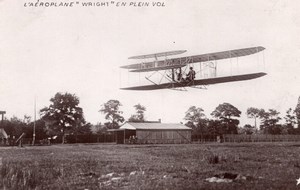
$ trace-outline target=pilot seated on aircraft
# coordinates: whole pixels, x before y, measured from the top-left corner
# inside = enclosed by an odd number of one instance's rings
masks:
[[[193,69],[193,67],[190,67],[190,70],[186,76],[186,81],[190,81],[189,82],[194,80],[195,78],[196,73]]]

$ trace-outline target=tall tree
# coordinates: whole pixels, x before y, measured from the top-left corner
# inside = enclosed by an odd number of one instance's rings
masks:
[[[50,99],[51,104],[49,106],[42,109],[40,111],[42,118],[47,124],[49,126],[50,130],[56,134],[61,134],[62,136],[62,143],[65,143],[65,137],[66,131],[75,127],[80,123],[84,123],[83,112],[81,107],[79,107],[79,99],[75,94],[65,93],[64,94],[60,93],[56,93],[54,97]]]
[[[185,113],[184,121],[185,120],[186,120],[193,123],[196,127],[201,121],[201,120],[205,119],[205,114],[203,113],[204,111],[202,108],[194,106],[191,106]]]
[[[261,110],[257,108],[251,107],[247,109],[246,113],[249,119],[250,118],[254,118],[255,123],[254,124],[255,129],[257,129],[257,117],[258,119],[261,111]]]
[[[133,122],[144,122],[145,120],[144,112],[146,111],[146,107],[141,105],[142,104],[136,104],[138,105],[134,105],[134,106],[136,110],[136,114],[132,115],[128,120],[128,121]]]
[[[123,112],[119,110],[120,106],[122,106],[122,104],[117,100],[110,100],[101,106],[103,107],[98,111],[100,112],[104,114],[105,114],[105,119],[109,120],[110,121],[105,124],[108,128],[118,128],[120,123],[124,122],[124,117],[121,115]]]
[[[240,111],[235,107],[232,105],[228,103],[224,103],[217,106],[215,110],[211,113],[212,116],[218,118],[226,118],[230,119],[232,117],[240,117],[241,111]]]
[[[290,107],[286,112],[286,116],[284,117],[285,121],[285,126],[284,124],[285,129],[285,133],[290,134],[295,134],[296,132],[295,127],[294,129],[294,125],[298,122],[296,122],[296,118],[295,111],[293,111]]]
[[[204,113],[204,111],[202,108],[194,106],[191,106],[185,113],[184,121],[185,120],[187,120],[187,122],[185,125],[192,128],[194,133],[198,134],[200,133],[202,137],[203,135],[206,131],[207,126],[207,122],[208,122]]]
[[[296,104],[295,112],[298,125],[298,129],[300,129],[300,97],[299,95],[297,106]]]
[[[232,105],[228,103],[224,103],[219,105],[218,105],[215,110],[211,113],[212,116],[220,120],[224,128],[225,128],[224,133],[232,133],[236,134],[237,132],[237,128],[239,123],[239,119],[233,119],[236,118],[240,117],[241,111]]]
[[[260,113],[260,117],[262,121],[262,122],[260,126],[261,129],[264,133],[269,134],[280,134],[282,130],[282,127],[278,123],[281,118],[279,116],[280,113],[274,109],[270,109],[267,111],[263,110],[262,109]]]

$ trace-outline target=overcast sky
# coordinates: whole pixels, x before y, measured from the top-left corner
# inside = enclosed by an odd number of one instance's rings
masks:
[[[146,118],[151,121],[161,118],[163,122],[178,122],[183,121],[185,111],[192,105],[203,108],[207,117],[220,104],[226,102],[230,103],[242,111],[242,124],[248,123],[253,124],[252,120],[247,119],[245,114],[247,107],[254,107],[267,109],[272,108],[277,110],[284,114],[289,107],[295,108],[300,92],[300,69],[299,65],[300,59],[300,14],[298,1],[264,0],[191,0],[187,1],[173,0],[164,0],[165,7],[134,7],[130,6],[118,7],[112,5],[99,7],[83,7],[79,4],[73,7],[24,7],[24,3],[35,2],[24,0],[0,0],[0,110],[5,110],[8,118],[14,115],[22,118],[24,114],[33,116],[34,98],[36,94],[38,110],[50,104],[49,99],[54,96],[56,92],[68,92],[76,94],[80,99],[80,105],[83,109],[86,120],[92,123],[103,122],[105,117],[98,112],[102,104],[111,99],[118,99],[123,105],[124,117],[128,118],[134,111],[133,105],[139,103],[147,107]],[[230,64],[226,59],[220,66],[219,75],[224,75],[229,67],[234,65],[233,74],[248,73],[243,66],[252,62],[252,69],[266,72],[268,75],[254,80],[215,85],[209,86],[207,90],[190,89],[186,92],[170,90],[144,91],[123,91],[118,89],[137,79],[126,74],[118,68],[135,62],[127,58],[136,55],[175,50],[188,50],[184,55],[194,55],[248,47],[261,46],[265,47],[264,58],[254,55]],[[57,0],[47,2],[62,2]],[[77,0],[81,3],[86,1]],[[154,2],[145,0],[143,2]]]

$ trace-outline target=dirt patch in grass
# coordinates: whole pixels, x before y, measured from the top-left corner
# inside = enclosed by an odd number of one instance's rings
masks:
[[[6,148],[0,148],[0,189],[125,189],[296,189],[296,179],[300,177],[300,152],[297,143],[242,143],[232,144],[223,143],[221,144],[194,144],[172,145],[130,145],[100,144],[84,145],[80,144],[74,145],[56,145],[44,147]],[[207,178],[214,177],[222,178],[222,174],[233,174],[237,177],[229,183],[213,183],[206,181]]]

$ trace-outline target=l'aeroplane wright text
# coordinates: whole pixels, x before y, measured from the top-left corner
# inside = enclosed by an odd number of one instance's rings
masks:
[[[150,2],[143,2],[133,1],[129,2],[117,1],[100,1],[96,2],[80,1],[72,1],[66,2],[60,1],[62,2],[44,1],[37,1],[33,2],[26,2],[24,3],[24,7],[73,7],[77,6],[88,7],[107,7],[111,6],[118,7],[166,7],[165,2],[156,1]]]

